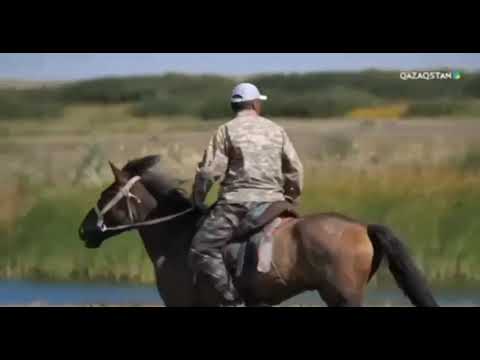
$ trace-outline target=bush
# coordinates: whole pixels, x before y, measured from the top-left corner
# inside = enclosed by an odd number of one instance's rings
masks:
[[[371,106],[381,103],[380,99],[368,93],[339,86],[335,86],[315,93],[301,94],[287,94],[276,91],[272,91],[271,100],[270,102],[265,103],[265,109],[268,114],[272,116],[312,117],[324,117],[343,116],[348,112],[360,106]]]
[[[136,78],[130,78],[109,78],[78,82],[63,86],[60,90],[60,95],[64,101],[71,103],[100,103],[104,104],[111,103],[119,103],[134,102],[154,95],[158,86],[156,86],[157,81],[151,78],[146,78],[142,77]]]
[[[191,114],[195,113],[194,109],[192,108],[191,104],[181,103],[180,101],[165,97],[161,96],[155,96],[143,100],[135,104],[132,108],[132,114],[138,116],[168,115],[187,114]]]
[[[400,80],[400,71],[365,71],[363,72],[338,72],[320,73],[264,75],[252,77],[248,80],[257,84],[264,92],[275,91],[280,91],[284,93],[295,94],[318,92],[334,87],[340,87],[363,92],[379,97],[385,100],[416,100],[420,99],[424,100],[445,97],[458,97],[469,96],[480,97],[480,73],[468,73],[463,80],[455,81],[408,81]]]
[[[480,148],[470,148],[465,154],[463,158],[459,161],[458,166],[461,171],[468,172],[478,172],[480,169]]]
[[[452,100],[436,100],[438,101],[416,102],[410,104],[409,108],[406,113],[406,117],[419,116],[423,116],[427,117],[432,116],[440,116],[463,115],[468,115],[470,107],[469,103]]]
[[[224,90],[227,86],[230,92],[233,85],[232,80],[218,76],[196,76],[177,74],[168,74],[163,76],[126,77],[118,78],[108,78],[77,82],[60,88],[61,97],[67,101],[81,103],[121,103],[158,100],[161,101],[167,98],[171,100],[180,99],[184,101],[204,96],[213,92],[217,95],[221,93],[225,98]]]
[[[20,118],[35,118],[56,117],[62,115],[64,107],[62,103],[57,100],[51,93],[42,91],[20,90],[22,91],[0,91],[0,119],[4,120]]]
[[[476,98],[480,98],[480,76],[478,75],[473,76],[467,75],[467,77],[465,80],[465,86],[462,94],[465,96],[475,97]]]
[[[257,84],[261,91],[267,94],[270,100],[265,103],[265,112],[272,116],[299,117],[324,117],[343,116],[355,109],[394,104],[407,104],[414,101],[408,116],[431,116],[457,114],[479,114],[480,110],[471,108],[470,101],[480,98],[480,74],[472,73],[457,81],[402,81],[398,72],[365,71],[357,73],[319,73],[260,75],[244,80]],[[3,90],[0,94],[0,118],[60,116],[65,105],[90,103],[107,104],[128,103],[133,105],[133,113],[140,116],[163,115],[191,115],[207,119],[223,118],[231,115],[228,100],[232,89],[236,82],[232,79],[220,76],[206,75],[199,76],[176,74],[168,74],[161,76],[154,76],[107,78],[76,82],[54,88],[31,90]],[[464,108],[458,107],[459,101]]]
[[[227,118],[232,117],[233,113],[229,101],[224,96],[217,98],[213,98],[205,102],[201,105],[199,109],[198,114],[203,120],[210,120],[222,118]]]

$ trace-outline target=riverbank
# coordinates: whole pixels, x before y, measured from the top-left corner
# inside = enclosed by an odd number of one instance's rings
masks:
[[[14,306],[19,307],[165,307],[154,286],[102,283],[73,283],[69,282],[55,283],[24,281],[0,281],[0,307],[9,307]],[[480,291],[476,288],[441,289],[433,288],[434,295],[441,306],[480,306]],[[389,288],[375,289],[369,287],[366,293],[364,306],[373,307],[410,307],[411,303],[406,299],[401,290],[395,287]],[[278,307],[325,307],[324,303],[316,292],[306,292],[281,303]]]

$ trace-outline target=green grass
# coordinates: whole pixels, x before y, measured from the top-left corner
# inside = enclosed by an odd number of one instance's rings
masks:
[[[127,233],[105,242],[100,250],[86,249],[77,234],[78,226],[85,215],[95,202],[100,190],[94,190],[83,188],[79,188],[72,191],[58,191],[53,192],[43,191],[35,204],[24,217],[20,218],[14,230],[0,242],[0,247],[2,256],[0,260],[0,276],[4,278],[29,278],[47,280],[98,280],[148,282],[153,280],[153,274],[148,258],[136,233]]]
[[[417,262],[431,281],[440,284],[466,282],[479,280],[480,268],[480,244],[477,239],[480,232],[480,221],[478,215],[480,208],[480,176],[452,168],[448,169],[391,169],[387,172],[372,174],[340,170],[334,175],[311,170],[307,170],[307,181],[301,208],[302,214],[324,211],[337,211],[370,223],[381,223],[390,226],[408,245]],[[36,202],[27,213],[20,217],[12,231],[0,230],[0,277],[5,278],[23,278],[57,280],[90,280],[127,281],[149,283],[153,281],[152,267],[137,233],[130,233],[107,240],[101,248],[96,250],[85,249],[77,234],[78,226],[86,213],[95,202],[101,189],[77,187],[73,189],[56,189],[52,191],[35,188]],[[209,202],[213,202],[215,190],[209,195]],[[392,278],[382,272],[379,279]]]
[[[480,209],[480,178],[451,170],[423,170],[416,172],[403,169],[386,174],[382,174],[377,178],[360,174],[340,174],[333,179],[319,177],[318,182],[308,182],[303,202],[304,212],[321,211],[336,211],[347,214],[368,223],[379,223],[388,225],[408,244],[418,263],[432,281],[441,283],[451,281],[471,281],[480,279],[480,245],[477,240],[480,229],[480,222],[476,215]]]

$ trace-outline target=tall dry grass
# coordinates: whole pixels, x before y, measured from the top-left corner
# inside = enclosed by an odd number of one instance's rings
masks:
[[[360,173],[341,169],[335,173],[308,168],[305,192],[301,202],[301,210],[303,214],[327,211],[337,211],[370,223],[380,223],[388,225],[408,244],[416,260],[432,281],[442,283],[480,280],[480,245],[477,240],[480,227],[477,215],[480,208],[480,175],[474,172],[465,173],[454,168],[417,169],[413,168],[394,168],[386,170]],[[149,282],[153,281],[152,268],[136,233],[126,234],[106,241],[100,250],[86,250],[77,236],[77,228],[84,215],[96,200],[101,188],[78,186],[74,188],[35,190],[37,194],[35,204],[22,216],[17,219],[14,230],[3,236],[0,245],[0,276],[4,278],[28,278],[62,280],[99,280]],[[213,191],[208,199],[212,202],[215,196]],[[380,275],[385,280],[387,275]]]

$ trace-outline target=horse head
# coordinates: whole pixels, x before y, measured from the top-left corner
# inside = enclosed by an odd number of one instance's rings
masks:
[[[87,248],[96,248],[100,247],[104,240],[112,237],[132,228],[134,224],[145,221],[149,215],[158,205],[158,201],[146,188],[142,180],[142,174],[160,160],[158,156],[151,156],[127,164],[123,169],[117,168],[113,163],[109,162],[115,181],[102,192],[96,206],[89,210],[79,228],[79,235]]]

